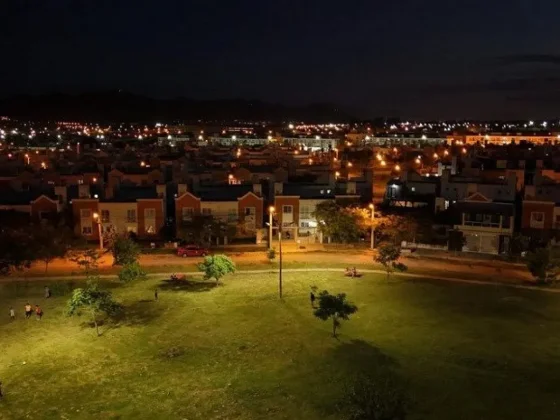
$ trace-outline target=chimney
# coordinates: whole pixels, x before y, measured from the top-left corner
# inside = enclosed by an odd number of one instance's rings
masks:
[[[274,185],[274,191],[275,195],[282,195],[283,193],[283,183],[279,182],[275,182]]]
[[[254,183],[253,186],[253,193],[259,196],[263,195],[262,194],[262,185],[259,183]]]
[[[79,188],[78,195],[79,198],[90,198],[90,186],[88,185],[79,185],[78,188]]]
[[[156,190],[158,197],[165,199],[166,195],[166,186],[165,184],[161,185],[162,184],[157,184],[156,186]]]
[[[67,187],[65,186],[56,186],[55,185],[54,192],[58,199],[59,203],[64,204],[68,203],[67,202]]]
[[[185,193],[187,192],[187,185],[185,184],[178,184],[177,187],[177,193],[179,197]]]

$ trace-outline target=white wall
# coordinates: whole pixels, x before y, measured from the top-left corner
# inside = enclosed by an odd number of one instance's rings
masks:
[[[229,201],[227,202],[205,201],[201,201],[201,213],[205,214],[203,209],[210,209],[210,211],[212,216],[225,222],[232,222],[237,221],[239,217],[238,212],[238,202]]]

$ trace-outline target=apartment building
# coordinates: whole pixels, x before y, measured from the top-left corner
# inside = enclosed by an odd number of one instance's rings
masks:
[[[119,233],[125,233],[132,232],[140,238],[147,239],[155,238],[159,233],[165,222],[165,201],[164,190],[153,187],[136,187],[120,188],[110,197],[84,197],[72,199],[72,208],[75,225],[75,233],[91,240],[98,238],[99,223],[103,232],[109,230]]]

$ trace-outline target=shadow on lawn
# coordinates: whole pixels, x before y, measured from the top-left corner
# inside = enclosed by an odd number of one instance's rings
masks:
[[[220,285],[218,283],[206,281],[182,280],[175,280],[167,279],[160,282],[158,288],[163,291],[174,291],[197,292],[206,292],[211,290]]]

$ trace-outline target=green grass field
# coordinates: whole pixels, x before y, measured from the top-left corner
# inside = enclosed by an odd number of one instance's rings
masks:
[[[226,278],[221,286],[200,282],[181,289],[170,289],[156,278],[127,286],[104,283],[127,308],[122,320],[104,325],[99,339],[85,319],[64,317],[65,296],[42,299],[43,282],[0,283],[0,379],[4,384],[5,399],[0,402],[0,419],[119,419],[340,419],[345,417],[337,408],[346,384],[362,372],[393,378],[404,387],[411,402],[409,410],[411,419],[559,419],[560,411],[560,295],[501,287],[396,280],[386,281],[384,276],[368,275],[359,280],[346,279],[337,273],[285,273],[283,301],[278,301],[276,275],[249,275],[240,273]],[[309,286],[313,284],[333,292],[345,292],[360,309],[350,321],[343,324],[338,341],[330,335],[331,324],[313,318],[308,298]],[[46,315],[42,321],[23,319],[25,301],[42,304]],[[13,305],[19,317],[11,323],[7,313]],[[161,285],[159,302],[152,301],[155,285]],[[64,288],[50,283],[56,294]]]

